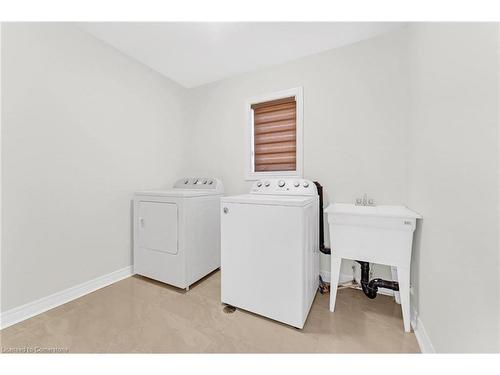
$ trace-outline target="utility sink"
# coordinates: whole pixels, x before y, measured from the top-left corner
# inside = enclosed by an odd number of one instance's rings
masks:
[[[361,206],[344,203],[336,203],[328,206],[325,212],[327,213],[330,233],[331,253],[331,286],[330,309],[333,313],[335,307],[336,293],[340,271],[341,259],[348,259],[388,265],[392,267],[394,276],[399,283],[400,295],[405,331],[410,332],[410,311],[409,290],[411,254],[413,235],[416,225],[416,220],[423,218],[419,214],[404,206],[392,206],[388,205],[372,206]]]

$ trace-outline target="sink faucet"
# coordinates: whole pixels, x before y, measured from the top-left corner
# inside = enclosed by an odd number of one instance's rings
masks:
[[[362,198],[356,198],[355,205],[362,206],[373,206],[375,205],[375,201],[371,198],[368,197],[366,193],[365,193]]]

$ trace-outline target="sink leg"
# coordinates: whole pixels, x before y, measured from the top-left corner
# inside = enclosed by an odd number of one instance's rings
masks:
[[[391,270],[392,278],[393,281],[398,281],[397,269],[393,266],[391,266]],[[400,295],[401,294],[397,291],[394,291],[394,295],[395,301],[397,304],[401,304]]]
[[[403,318],[405,332],[411,332],[410,319],[410,271],[408,267],[397,267],[397,273],[399,285],[400,298]]]
[[[340,278],[341,258],[332,254],[331,257],[331,269],[330,292],[330,312],[334,312],[336,300],[337,290],[339,279]]]

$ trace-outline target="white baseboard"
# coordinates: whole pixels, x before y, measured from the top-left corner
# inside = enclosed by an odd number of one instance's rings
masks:
[[[326,282],[330,282],[331,280],[331,274],[329,271],[325,271],[321,270],[320,273],[321,278]],[[342,274],[341,273],[339,282],[342,283],[348,282],[352,280],[352,275],[348,274]]]
[[[421,351],[421,353],[425,354],[436,353],[436,351],[426,331],[422,322],[418,316],[417,311],[412,312],[411,324]]]
[[[414,309],[411,314],[411,325],[414,331],[419,346],[422,353],[436,353],[435,349],[426,331],[422,322],[419,318],[417,313]],[[331,275],[329,271],[320,271],[320,274],[323,280],[329,283],[331,279]],[[339,282],[342,283],[348,282],[352,280],[352,275],[346,274],[341,274]],[[391,290],[383,288],[379,288],[379,293],[391,296],[394,296],[394,292]]]
[[[0,314],[0,325],[1,329],[5,328],[61,305],[133,275],[133,266],[129,266],[124,268],[56,293],[32,302],[6,311]],[[411,324],[422,353],[436,353],[433,345],[416,311],[412,311],[412,315]],[[324,281],[329,282],[331,277],[330,272],[321,270],[320,275]],[[341,274],[340,279],[341,283],[352,281],[352,275],[345,274]],[[381,290],[381,294],[386,294]]]
[[[121,269],[75,286],[29,303],[6,311],[0,314],[0,327],[2,329],[27,319],[78,298],[99,289],[131,276],[133,273],[133,266],[128,266]]]
[[[339,282],[341,283],[345,283],[351,281],[352,281],[353,277],[352,274],[340,274],[340,278]],[[330,282],[331,280],[331,274],[329,271],[325,271],[321,270],[320,272],[321,278],[322,276],[323,281]],[[383,295],[394,296],[394,291],[384,288],[379,288],[377,292]]]

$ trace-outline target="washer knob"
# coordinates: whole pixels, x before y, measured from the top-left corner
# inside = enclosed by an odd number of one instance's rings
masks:
[[[262,182],[260,181],[258,182],[257,183],[257,187],[261,187],[262,186]]]
[[[295,187],[299,187],[300,185],[301,184],[297,181],[295,181],[294,184]]]
[[[309,184],[308,182],[304,182],[303,185],[304,188],[306,188],[310,185]]]
[[[281,180],[278,182],[278,186],[280,187],[284,187],[285,185],[285,181]]]
[[[213,183],[213,181],[211,179],[209,182],[209,185],[212,185]]]
[[[265,187],[269,187],[270,186],[270,182],[268,181],[267,181],[264,183]]]
[[[185,179],[184,184],[188,184],[188,182],[190,181],[186,180]]]
[[[205,180],[204,179],[203,184],[207,184],[207,180]]]
[[[193,183],[196,184],[198,184],[199,180],[197,179],[195,179]]]

